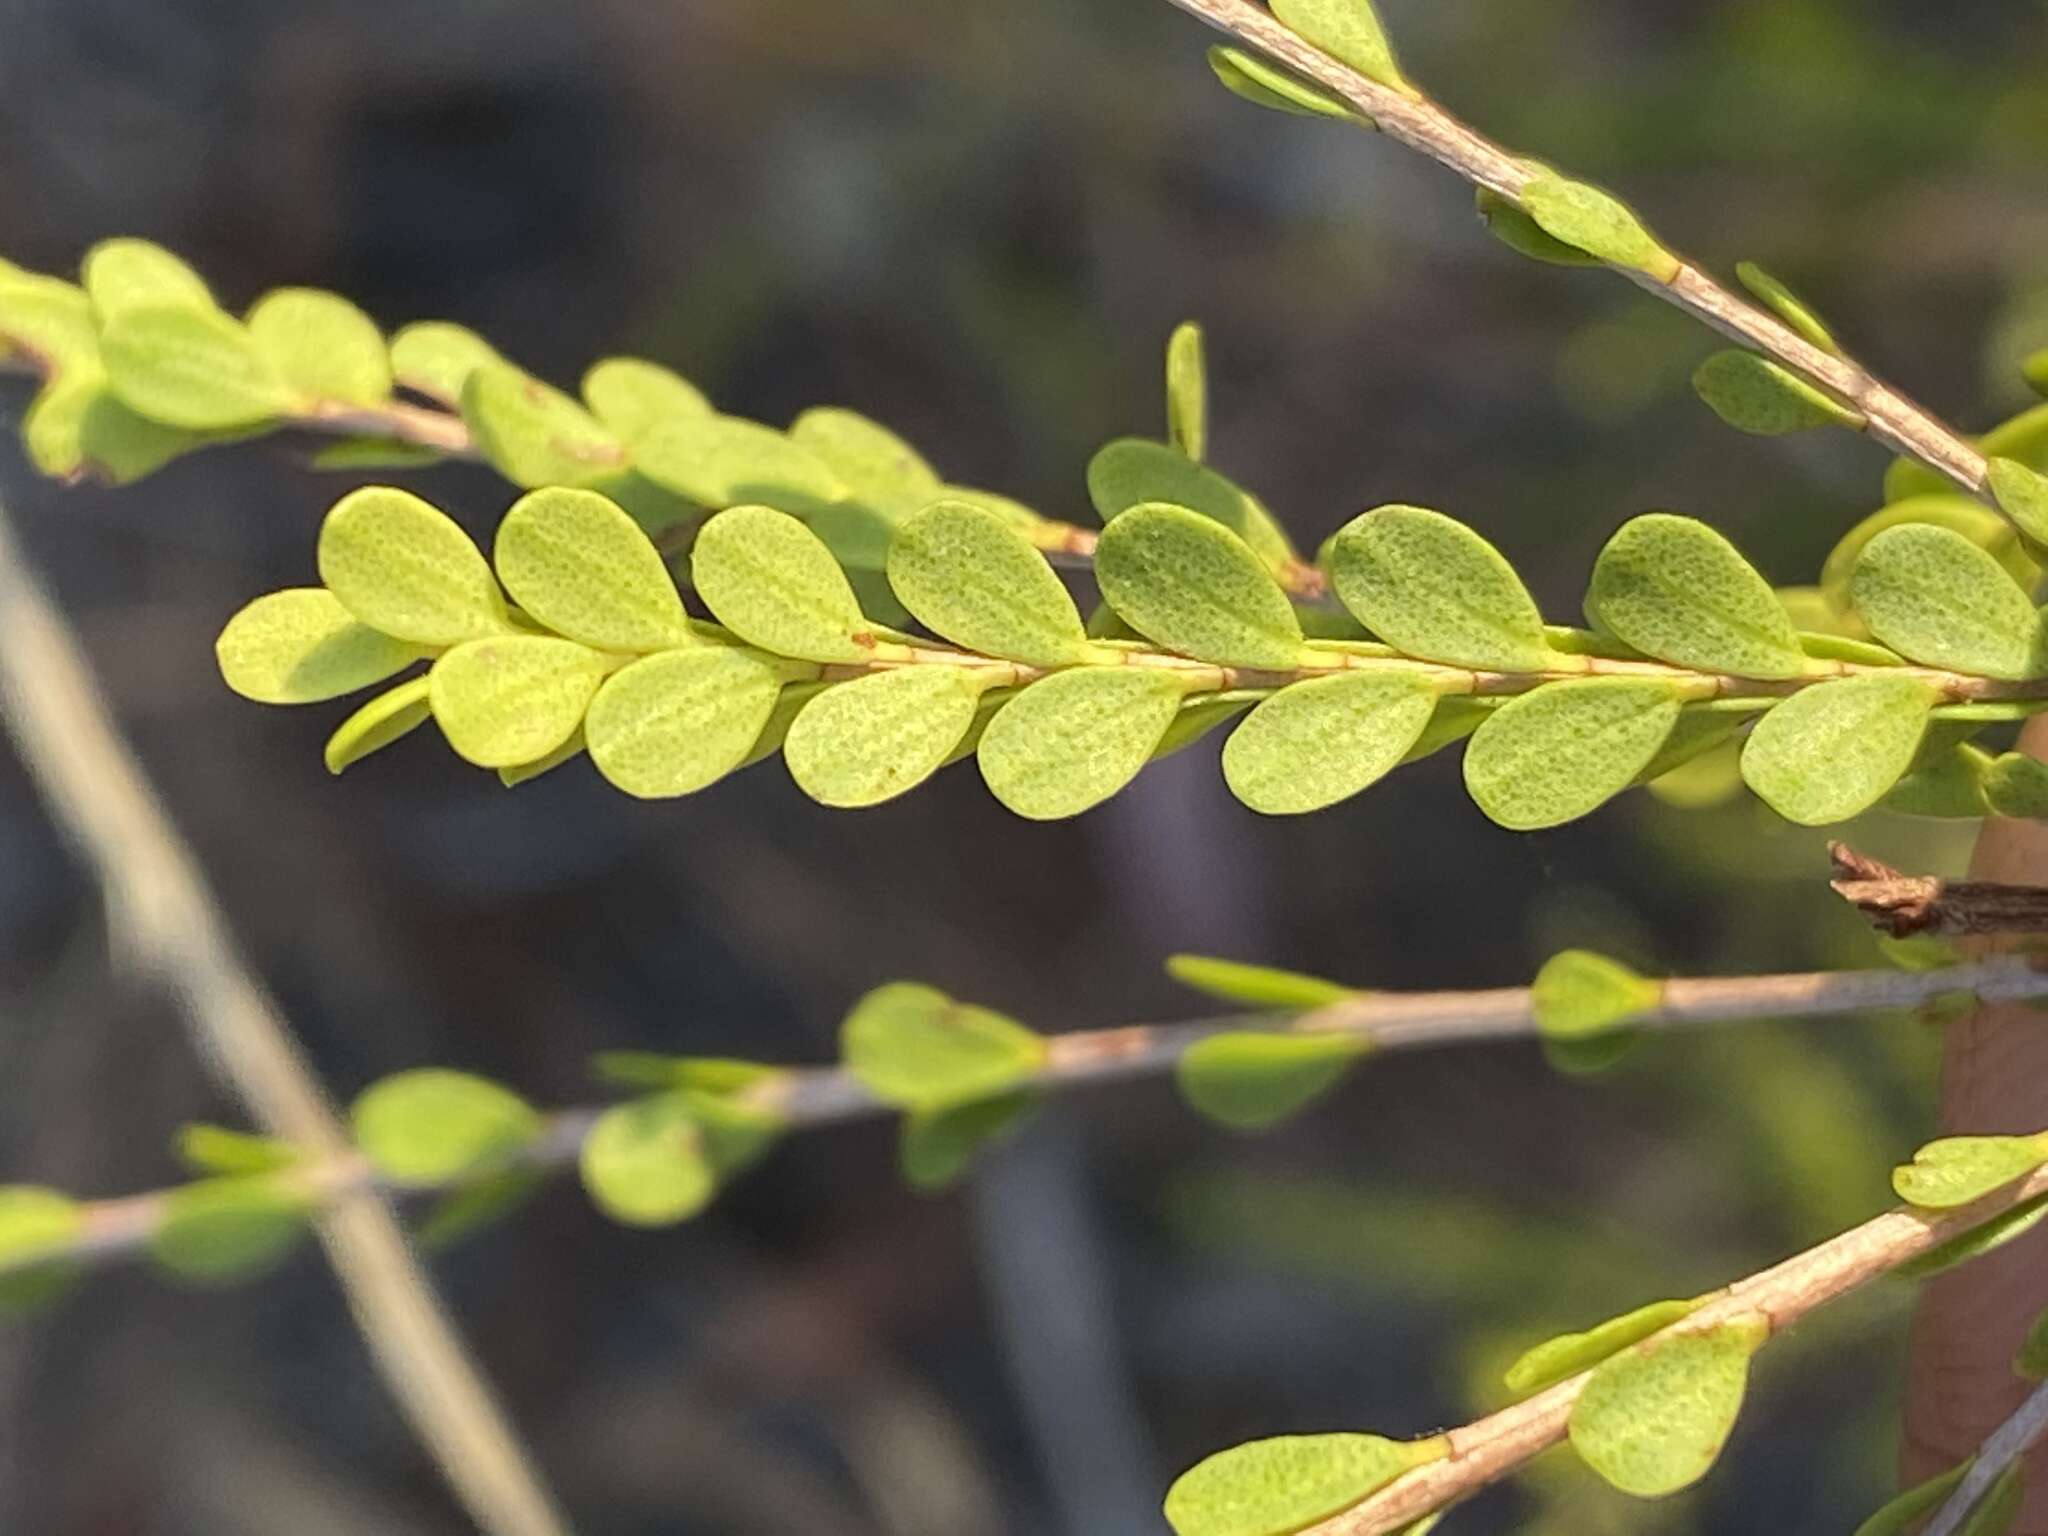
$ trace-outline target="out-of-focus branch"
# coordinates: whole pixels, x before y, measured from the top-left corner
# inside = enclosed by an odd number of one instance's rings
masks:
[[[190,852],[172,825],[112,720],[78,643],[22,558],[4,508],[0,506],[0,714],[55,818],[95,869],[108,906],[109,931],[124,957],[171,992],[210,1066],[234,1088],[258,1123],[319,1160],[351,1156],[349,1140],[280,1014],[238,950]],[[497,1536],[564,1536],[567,1527],[410,1251],[389,1205],[372,1190],[356,1187],[324,1209],[318,1229],[380,1370],[478,1525]]]
[[[2048,1383],[2031,1392],[2016,1411],[1988,1437],[1954,1492],[1922,1529],[1918,1536],[1954,1536],[2005,1470],[2048,1435]]]
[[[1831,888],[1861,910],[1874,926],[1900,938],[1921,934],[1952,936],[2048,932],[2048,888],[1986,881],[1952,881],[1930,876],[1911,876],[1836,841],[1828,846],[1835,870]]]

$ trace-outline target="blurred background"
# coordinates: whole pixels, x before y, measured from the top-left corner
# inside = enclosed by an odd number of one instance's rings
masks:
[[[558,383],[619,350],[676,366],[730,411],[783,423],[808,404],[849,404],[908,435],[945,473],[1081,518],[1087,456],[1108,437],[1160,432],[1160,345],[1179,318],[1208,326],[1216,463],[1261,492],[1307,549],[1364,506],[1401,499],[1448,509],[1499,542],[1562,622],[1605,535],[1636,510],[1673,507],[1717,523],[1779,582],[1801,582],[1877,494],[1883,456],[1847,433],[1771,442],[1730,434],[1687,391],[1706,333],[1607,275],[1534,267],[1485,237],[1454,179],[1370,136],[1259,112],[1214,85],[1202,27],[1158,0],[443,1],[0,0],[0,254],[67,274],[94,240],[137,233],[184,253],[233,307],[286,282],[341,289],[383,322],[453,318]],[[1899,1017],[1656,1039],[1598,1080],[1558,1076],[1535,1048],[1468,1049],[1378,1062],[1280,1133],[1243,1141],[1198,1122],[1157,1082],[1072,1095],[942,1198],[908,1193],[881,1123],[798,1137],[694,1224],[651,1235],[610,1226],[568,1181],[433,1263],[462,1325],[585,1536],[1119,1536],[1161,1532],[1159,1494],[1197,1456],[1258,1434],[1348,1427],[1415,1435],[1497,1404],[1504,1361],[1543,1335],[1723,1282],[1870,1213],[1930,1120],[1931,1030]],[[254,593],[310,579],[317,517],[349,481],[313,475],[282,440],[194,456],[129,491],[54,488],[0,448],[0,488],[234,922],[337,1096],[423,1063],[484,1071],[547,1105],[589,1099],[588,1055],[615,1046],[815,1062],[868,986],[914,976],[1055,1030],[1200,1013],[1157,967],[1177,948],[1262,960],[1382,988],[1506,985],[1570,942],[1687,973],[1872,963],[1873,944],[1823,886],[1822,839],[1738,801],[1691,813],[1636,795],[1576,827],[1511,837],[1469,807],[1450,753],[1313,819],[1265,823],[1228,797],[1208,747],[1171,758],[1102,810],[1050,828],[1010,819],[964,767],[900,803],[853,815],[812,806],[770,765],[681,803],[632,803],[578,764],[509,794],[422,736],[331,782],[319,746],[348,706],[264,710],[230,696],[210,664],[219,624]],[[1382,1],[1411,74],[1507,144],[1622,188],[1672,244],[1721,270],[1755,258],[1809,296],[1872,365],[1969,428],[2021,404],[2014,359],[2048,339],[2048,44],[2040,5],[1886,0]],[[58,1310],[0,1330],[0,1529],[40,1536],[455,1534],[466,1524],[384,1393],[315,1249],[232,1292],[182,1291],[137,1268],[99,1274]],[[172,1181],[175,1127],[237,1114],[162,998],[118,978],[92,881],[57,839],[19,762],[0,750],[0,1175],[103,1196]],[[1765,1358],[1730,1457],[1698,1492],[1656,1506],[1627,1503],[1556,1457],[1453,1517],[1459,1534],[1848,1530],[1888,1489],[1907,1291],[1881,1287],[1825,1314]],[[1850,835],[1896,863],[1957,870],[1966,831],[1881,817]],[[485,472],[454,466],[408,481],[484,534],[513,494]]]

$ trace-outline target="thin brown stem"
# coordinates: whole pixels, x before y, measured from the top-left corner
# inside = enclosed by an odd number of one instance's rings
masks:
[[[2048,888],[1988,881],[1953,881],[1938,877],[1909,875],[1836,841],[1828,846],[1835,870],[1831,888],[1858,908],[1878,928],[1900,938],[1921,934],[1949,936],[2048,933]]]

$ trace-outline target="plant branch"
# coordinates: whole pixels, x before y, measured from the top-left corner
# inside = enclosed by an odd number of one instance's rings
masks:
[[[2033,1390],[2005,1422],[1987,1438],[1959,1484],[1921,1531],[1919,1536],[1954,1536],[2003,1472],[2048,1434],[2048,1382]]]
[[[1683,261],[1668,282],[1632,270],[1614,269],[1726,336],[1761,351],[1854,407],[1864,417],[1867,434],[1887,448],[1918,460],[1973,495],[1986,499],[1986,459],[1965,437],[1881,381],[1858,362],[1815,346],[1765,311],[1735,295],[1698,267]],[[1386,135],[1424,153],[1473,184],[1515,201],[1538,169],[1483,136],[1431,100],[1390,89],[1327,56],[1249,0],[1169,0],[1175,6],[1264,53],[1350,102]]]
[[[210,1068],[230,1082],[257,1122],[319,1160],[351,1156],[347,1137],[284,1020],[239,951],[191,854],[117,731],[79,645],[17,550],[5,508],[0,506],[0,715],[54,815],[93,865],[105,894],[111,940],[176,998]],[[362,1187],[338,1191],[319,1221],[320,1235],[384,1378],[479,1525],[496,1536],[563,1536],[568,1529],[442,1309],[387,1203]]]
[[[1936,876],[1911,876],[1836,841],[1828,845],[1835,872],[1831,887],[1865,914],[1876,928],[1901,938],[1919,934],[1951,936],[2048,933],[2048,887],[1981,881],[1951,881]]]
[[[1537,1037],[1541,1032],[1530,987],[1485,990],[1363,994],[1299,1014],[1237,1013],[1180,1022],[1132,1025],[1048,1036],[1044,1062],[1024,1086],[1047,1092],[1170,1072],[1193,1044],[1218,1034],[1246,1030],[1306,1036],[1335,1035],[1367,1042],[1377,1052]],[[1629,1017],[1621,1027],[1643,1030],[1675,1029],[1771,1018],[1817,1017],[1888,1008],[1911,1008],[1962,989],[1990,999],[2048,997],[2048,973],[2017,957],[2000,957],[1933,973],[1884,969],[1665,980],[1654,1005]],[[734,1096],[734,1104],[769,1116],[786,1129],[814,1128],[899,1112],[841,1066],[774,1070]],[[87,1204],[82,1232],[73,1247],[0,1261],[0,1274],[64,1258],[105,1262],[139,1253],[161,1225],[172,1191],[166,1190]],[[351,1146],[297,1164],[292,1173],[315,1199],[332,1202],[365,1190],[418,1194],[424,1187],[387,1181]],[[540,1172],[572,1165],[602,1105],[557,1110],[517,1158],[520,1166]]]

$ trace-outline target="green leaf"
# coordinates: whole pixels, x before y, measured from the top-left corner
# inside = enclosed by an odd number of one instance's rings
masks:
[[[1259,106],[1299,116],[1345,120],[1371,128],[1372,123],[1349,104],[1299,76],[1245,50],[1223,45],[1211,46],[1206,55],[1211,70],[1222,85],[1240,98]]]
[[[66,1257],[72,1245],[83,1236],[86,1224],[85,1212],[76,1202],[54,1191],[36,1186],[0,1185],[0,1309],[14,1310],[33,1307],[53,1299],[69,1282],[78,1266]]]
[[[138,238],[123,237],[102,241],[88,252],[82,265],[82,277],[94,311],[102,324],[127,311],[138,308],[172,307],[211,310],[217,305],[204,280],[183,260],[162,247]]]
[[[1928,665],[1985,677],[2014,680],[2039,676],[2048,669],[2048,629],[2025,591],[1988,552],[1956,532],[1936,526],[1909,524],[1883,530],[1863,549],[1850,580],[1850,597],[1858,615],[1880,641],[1912,660]]]
[[[680,597],[652,541],[628,515],[606,497],[588,490],[553,487],[529,492],[515,503],[499,526],[493,553],[497,573],[509,595],[527,614],[562,635],[602,650],[648,652],[696,643]]]
[[[1440,1438],[1418,1442],[1397,1442],[1370,1435],[1342,1433],[1275,1437],[1239,1445],[1206,1458],[1174,1481],[1165,1498],[1164,1513],[1177,1536],[1288,1536],[1358,1503],[1411,1468],[1444,1457],[1448,1445]]]
[[[1132,438],[1113,441],[1098,451],[1088,465],[1086,479],[1092,503],[1106,524],[1135,507],[1158,503],[1184,507],[1216,521],[1240,537],[1269,568],[1279,570],[1296,562],[1292,543],[1269,511],[1251,494],[1168,443]]]
[[[1954,1136],[1933,1141],[1917,1150],[1911,1163],[1894,1168],[1891,1183],[1900,1197],[1918,1208],[1940,1210],[1966,1205],[2009,1184],[2048,1163],[2048,1136]]]
[[[935,502],[904,522],[895,534],[887,556],[888,583],[911,614],[933,632],[972,652],[1045,666],[1062,666],[1088,655],[1091,649],[1072,597],[1039,551],[1007,520],[974,504],[948,499]]]
[[[997,799],[1016,814],[1037,821],[1075,816],[1115,794],[1138,774],[1173,721],[1186,688],[1184,680],[1161,668],[1129,666],[1102,668],[1088,667],[1055,674],[1024,689],[996,715],[982,735],[977,754],[984,780]]]
[[[1596,266],[1601,264],[1598,258],[1549,234],[1520,205],[1483,186],[1475,191],[1476,210],[1483,224],[1494,237],[1519,254],[1548,264],[1571,266]]]
[[[581,386],[582,397],[601,422],[629,444],[634,444],[668,422],[713,415],[711,403],[702,392],[675,372],[644,359],[614,356],[597,362],[585,373]]]
[[[1276,17],[1287,27],[1325,53],[1380,84],[1410,96],[1418,94],[1402,75],[1371,0],[1274,0],[1271,7]]]
[[[1539,611],[1510,564],[1478,533],[1444,514],[1416,506],[1385,505],[1361,514],[1332,537],[1325,549],[1325,564],[1339,598],[1367,629],[1405,654],[1448,664],[1501,671],[1537,671],[1555,663]]]
[[[727,1178],[754,1162],[769,1149],[781,1127],[776,1117],[715,1097],[676,1089],[610,1108],[596,1122],[580,1149],[579,1166],[583,1182],[597,1205],[613,1219],[632,1226],[653,1227],[680,1222],[700,1212]]]
[[[699,791],[743,765],[776,706],[782,676],[773,663],[748,651],[721,646],[658,653],[628,665],[607,679],[590,704],[584,724],[590,755],[601,774],[616,787],[639,798],[669,798]]]
[[[277,1138],[236,1131],[204,1122],[183,1125],[175,1141],[175,1153],[181,1162],[199,1174],[242,1175],[275,1172],[301,1161],[300,1149]]]
[[[1923,1520],[1942,1505],[1967,1473],[1972,1463],[1965,1462],[1900,1494],[1877,1510],[1856,1529],[1854,1536],[1910,1536]]]
[[[480,361],[470,368],[461,387],[460,408],[480,454],[505,477],[522,488],[582,484],[615,472],[625,461],[625,451],[618,438],[570,396],[504,362]]]
[[[1998,815],[2016,818],[2048,819],[2048,765],[2020,752],[2007,752],[1993,761],[1981,785],[1989,810]]]
[[[1743,780],[1780,815],[1803,826],[1843,821],[1874,806],[1912,766],[1938,693],[1911,677],[1869,674],[1807,687],[1771,709],[1752,731],[1742,755]]]
[[[1285,1034],[1265,1032],[1229,1032],[1206,1036],[1184,1051],[1175,1065],[1176,1084],[1189,1105],[1204,1116],[1233,1130],[1255,1131],[1278,1124],[1334,1086],[1354,1060],[1373,1049],[1370,1038],[1337,1034]]]
[[[1769,584],[1721,534],[1694,519],[1652,512],[1629,520],[1608,542],[1596,560],[1584,607],[1591,622],[1644,654],[1687,668],[1764,679],[1792,679],[1808,671],[1808,661],[1787,611]]]
[[[1539,1031],[1548,1039],[1575,1040],[1610,1033],[1660,1005],[1663,993],[1662,985],[1607,957],[1591,951],[1572,949],[1555,954],[1539,971],[1532,986],[1530,1003]]]
[[[1998,505],[2027,537],[2039,544],[2048,543],[2048,477],[2016,460],[1994,457],[1988,462],[1987,483]]]
[[[2026,1380],[2039,1381],[2048,1380],[2048,1311],[2044,1311],[2035,1318],[2015,1355],[2013,1366],[2015,1374]]]
[[[2048,1215],[2048,1193],[2029,1199],[1908,1261],[1893,1270],[1894,1277],[1910,1280],[1924,1279],[1974,1260],[2025,1234]]]
[[[1550,683],[1515,698],[1495,710],[1476,730],[1464,757],[1464,780],[1473,800],[1490,819],[1513,830],[1532,830],[1558,825],[1584,815],[1631,785],[1653,760],[1678,721],[1684,695],[1678,685],[1657,680],[1609,677]]]
[[[913,789],[950,760],[975,718],[978,702],[990,678],[953,666],[912,666],[881,672],[826,688],[803,708],[788,730],[783,752],[791,777],[806,795],[824,805],[847,808],[875,805]]]
[[[440,656],[429,673],[431,710],[453,750],[481,768],[512,767],[539,759],[561,745],[583,724],[585,713],[609,669],[605,657],[585,646],[552,636],[514,635],[465,642]]]
[[[587,743],[584,732],[580,727],[560,744],[541,756],[523,763],[500,766],[496,771],[499,780],[507,788],[512,788],[542,776],[587,753]]]
[[[591,1062],[592,1074],[598,1081],[634,1089],[687,1089],[710,1096],[729,1097],[761,1086],[769,1081],[785,1075],[788,1069],[732,1058],[679,1056],[645,1051],[615,1050],[596,1053]]]
[[[504,633],[512,628],[499,587],[482,555],[465,531],[438,509],[409,492],[375,485],[352,492],[335,503],[323,520],[316,557],[322,581],[359,621],[392,637],[426,646],[444,646]]]
[[[45,371],[60,376],[79,370],[99,371],[99,347],[91,304],[84,290],[54,278],[19,272],[0,276],[0,335],[37,360]]]
[[[1770,436],[1785,435],[1831,425],[1860,430],[1865,423],[1862,414],[1775,361],[1744,349],[1726,349],[1710,355],[1692,375],[1693,390],[1726,424],[1746,433]]]
[[[1744,261],[1736,264],[1736,277],[1746,289],[1775,313],[1789,328],[1816,347],[1829,352],[1839,352],[1840,348],[1832,334],[1812,309],[1785,285],[1756,263]]]
[[[635,442],[635,462],[645,476],[702,506],[718,509],[745,504],[765,504],[789,512],[809,512],[841,499],[848,487],[818,455],[771,427],[742,418],[714,414],[673,419],[647,432]]]
[[[395,438],[370,436],[340,439],[314,451],[309,462],[312,468],[324,471],[350,471],[425,468],[441,463],[444,455],[435,448]]]
[[[1231,721],[1270,696],[1271,690],[1238,689],[1184,699],[1172,722],[1152,751],[1153,761],[1161,760],[1198,742],[1214,730]]]
[[[765,506],[741,506],[721,513],[705,523],[692,550],[693,586],[721,623],[748,642],[778,655],[820,662],[864,662],[873,658],[876,640],[841,567],[820,539],[795,518]]]
[[[1028,1092],[1017,1092],[934,1110],[908,1113],[903,1119],[899,1145],[899,1165],[908,1184],[922,1192],[935,1192],[955,1183],[980,1148],[1013,1132],[1038,1104],[1037,1096]]]
[[[1976,746],[1940,738],[1935,728],[1929,728],[1907,774],[1880,801],[1884,809],[1903,815],[1948,819],[1973,819],[1981,817],[1990,809],[1983,789],[1993,763],[1989,754]]]
[[[100,349],[111,387],[127,406],[146,417],[169,426],[199,430],[249,426],[300,412],[307,404],[242,325],[219,310],[146,305],[123,310],[109,320],[100,334]]]
[[[853,1077],[881,1101],[910,1111],[927,1113],[1001,1094],[1025,1085],[1047,1060],[1047,1043],[1036,1033],[998,1012],[956,1001],[932,986],[897,981],[871,991],[859,1001],[841,1026],[841,1048],[845,1065]]]
[[[420,659],[427,651],[362,623],[326,588],[295,588],[264,594],[233,615],[216,641],[215,654],[223,679],[236,694],[264,704],[297,704],[324,701],[368,687],[391,676]]]
[[[1262,702],[1230,737],[1221,756],[1224,775],[1233,795],[1252,809],[1270,815],[1303,813],[1321,809],[1360,792],[1404,761],[1435,713],[1438,695],[1428,679],[1417,673],[1360,669],[1289,685]]]
[[[1951,492],[1913,497],[1887,505],[1861,521],[1835,545],[1822,567],[1821,592],[1834,611],[1851,612],[1850,581],[1863,551],[1878,534],[1902,524],[1927,524],[1952,530],[1987,551],[2024,586],[2039,571],[2025,555],[2012,523],[1975,499]]]
[[[337,294],[305,288],[285,288],[266,294],[250,311],[246,323],[253,342],[291,387],[310,397],[366,406],[386,403],[394,386],[391,365],[383,334],[367,314]]]
[[[1203,331],[1197,323],[1190,321],[1179,324],[1170,336],[1166,349],[1165,378],[1167,414],[1167,440],[1194,462],[1205,458],[1207,438],[1207,382]]]
[[[405,326],[393,336],[389,350],[392,369],[398,383],[452,408],[459,406],[468,376],[483,364],[503,365],[504,360],[490,344],[470,330],[448,322],[428,321]]]
[[[1111,521],[1099,538],[1094,571],[1104,598],[1127,623],[1163,647],[1207,662],[1282,671],[1299,663],[1303,646],[1301,627],[1286,596],[1253,550],[1229,529],[1185,507],[1154,503],[1131,508]]]
[[[149,1240],[148,1253],[157,1265],[180,1280],[200,1284],[219,1284],[262,1274],[281,1262],[308,1228],[309,1198],[266,1175],[205,1179],[172,1192],[165,1200],[162,1218]]]
[[[1542,1342],[1519,1356],[1504,1375],[1504,1385],[1518,1397],[1532,1394],[1592,1368],[1691,1314],[1702,1304],[1696,1299],[1656,1301],[1604,1322],[1587,1331],[1564,1334]]]
[[[361,760],[403,738],[431,718],[430,679],[422,675],[373,698],[358,709],[331,735],[324,748],[323,759],[329,774],[338,775]]]
[[[97,361],[64,370],[37,394],[22,422],[22,437],[29,456],[39,473],[69,481],[90,474],[115,486],[134,482],[195,448],[245,435],[241,433],[201,432],[171,427],[136,414],[113,393]]]
[[[1641,1343],[1597,1367],[1572,1408],[1569,1425],[1570,1442],[1583,1461],[1612,1486],[1637,1497],[1660,1498],[1692,1485],[1710,1470],[1735,1423],[1746,1387],[1749,1359],[1769,1336],[1769,1324],[1757,1316]]]
[[[529,1168],[515,1168],[463,1182],[431,1204],[415,1228],[414,1238],[422,1249],[432,1254],[446,1248],[517,1210],[547,1181],[544,1172]]]
[[[1448,746],[1466,739],[1506,701],[1499,696],[1483,697],[1455,695],[1441,698],[1429,723],[1405,756],[1404,763],[1416,762]]]
[[[789,440],[814,455],[858,495],[910,510],[940,496],[944,486],[939,476],[912,446],[888,429],[854,411],[836,407],[819,407],[806,410],[791,424]]]
[[[384,1175],[403,1184],[428,1185],[444,1183],[506,1164],[543,1129],[543,1118],[516,1094],[484,1078],[445,1069],[424,1068],[403,1072],[377,1082],[357,1098],[351,1110],[352,1133],[361,1152]]]
[[[1213,998],[1258,1009],[1308,1011],[1363,995],[1360,990],[1304,973],[1192,954],[1175,954],[1164,962],[1167,974],[1185,986]]]
[[[1520,204],[1541,229],[1558,240],[1610,264],[1643,272],[1660,283],[1668,283],[1679,273],[1679,260],[1659,244],[1629,207],[1601,189],[1545,170],[1539,172],[1520,192]]]

